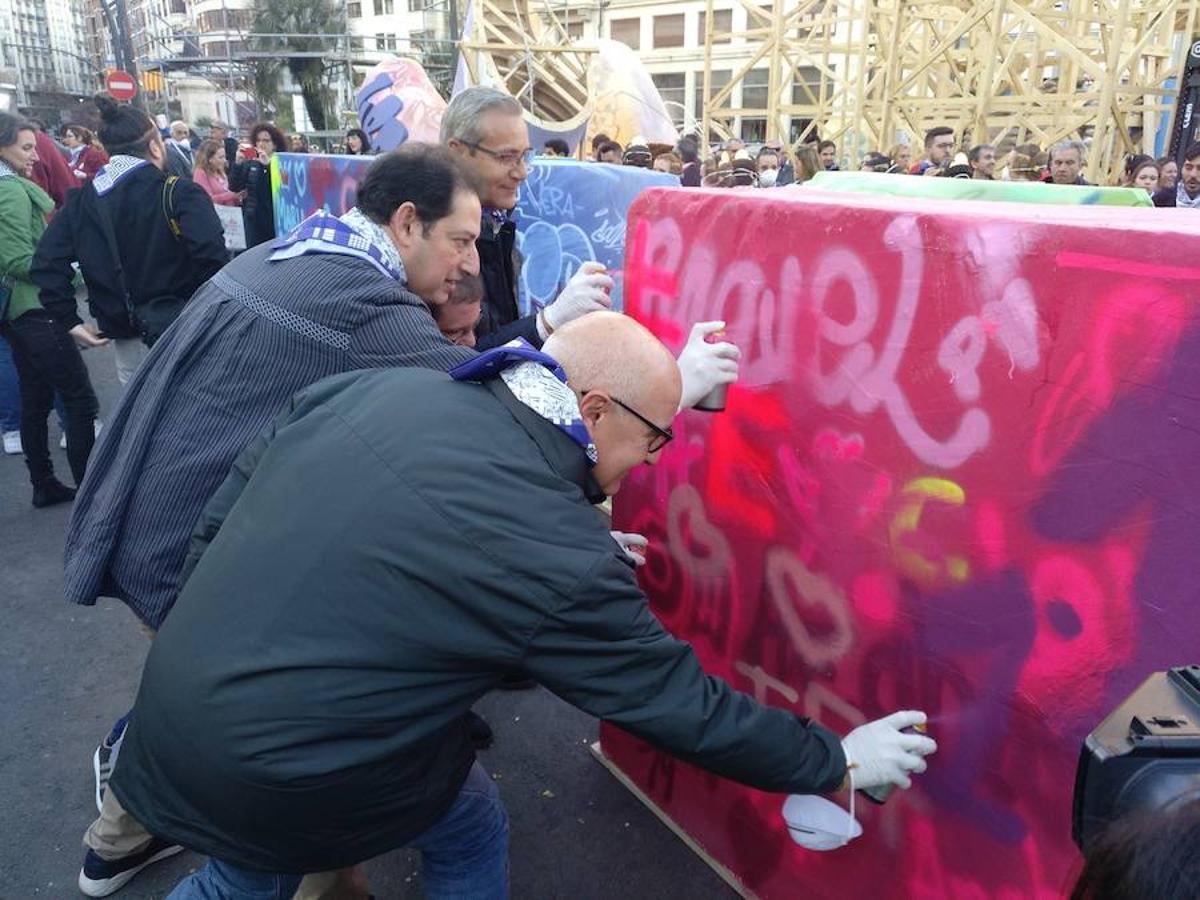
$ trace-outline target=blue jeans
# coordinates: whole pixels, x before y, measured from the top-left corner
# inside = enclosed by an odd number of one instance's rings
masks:
[[[508,828],[507,815],[493,781],[477,761],[473,766],[453,806],[437,823],[407,845],[422,852],[425,895],[430,900],[509,900]],[[179,884],[166,900],[290,900],[303,878],[298,874],[267,874],[249,871],[211,858],[205,866]]]
[[[14,432],[20,429],[20,389],[18,375],[13,358],[11,349],[6,339],[0,335],[0,432]]]

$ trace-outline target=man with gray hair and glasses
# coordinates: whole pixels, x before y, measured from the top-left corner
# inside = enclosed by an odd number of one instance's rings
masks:
[[[1087,147],[1080,141],[1071,140],[1060,142],[1049,149],[1049,163],[1050,183],[1065,185],[1091,185],[1081,174]]]
[[[587,313],[610,308],[613,281],[598,262],[584,262],[554,301],[536,315],[518,316],[517,289],[520,261],[516,252],[516,226],[510,215],[534,157],[521,105],[511,96],[494,88],[479,86],[466,89],[453,98],[442,119],[441,138],[474,177],[483,209],[480,235],[476,243],[484,289],[483,309],[476,332],[478,350],[485,350],[522,336],[537,348],[559,327]],[[692,407],[714,388],[737,379],[738,348],[729,342],[707,343],[707,338],[725,327],[721,322],[696,323],[678,362],[684,382],[680,409]]]
[[[477,245],[484,288],[483,310],[477,329],[477,346],[482,350],[521,337],[538,347],[557,328],[587,312],[610,308],[612,281],[598,264],[582,266],[553,305],[535,315],[518,317],[516,284],[520,265],[515,250],[516,226],[510,215],[534,157],[520,105],[509,95],[491,87],[472,87],[455,96],[442,119],[441,138],[475,177],[484,211]]]

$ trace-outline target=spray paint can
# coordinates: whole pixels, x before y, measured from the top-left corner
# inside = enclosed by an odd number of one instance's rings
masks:
[[[884,804],[889,798],[895,789],[896,786],[892,784],[887,784],[881,786],[870,788],[860,789],[860,792],[870,800],[880,805]],[[911,730],[922,734],[926,733],[927,727],[924,725],[914,725]]]
[[[724,411],[726,407],[726,402],[729,384],[720,384],[715,387],[695,404],[694,409],[709,412],[717,412]],[[707,342],[711,343],[724,336],[724,329],[713,333],[706,338]]]
[[[889,784],[882,786],[859,790],[862,794],[875,803],[881,805],[885,803],[895,789],[895,785]]]

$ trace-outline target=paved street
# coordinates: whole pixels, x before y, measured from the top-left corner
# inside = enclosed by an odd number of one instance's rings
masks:
[[[109,601],[90,609],[69,605],[61,599],[61,554],[69,506],[34,511],[22,457],[0,457],[0,684],[4,693],[0,724],[0,900],[79,897],[75,882],[82,858],[80,835],[95,814],[90,757],[97,741],[132,702],[148,642],[122,604]],[[587,745],[596,739],[597,722],[541,690],[488,696],[478,707],[497,731],[497,744],[481,758],[497,780],[511,816],[513,897],[519,898],[726,898],[734,896],[717,877],[590,756]],[[379,899],[421,897],[418,856],[399,851],[369,863],[368,871]],[[201,861],[195,854],[185,854],[148,869],[116,897],[140,900],[164,897],[178,880]],[[113,406],[117,388],[110,349],[87,353],[104,418]],[[56,470],[69,483],[65,454],[55,449]],[[58,425],[50,427],[57,448]]]

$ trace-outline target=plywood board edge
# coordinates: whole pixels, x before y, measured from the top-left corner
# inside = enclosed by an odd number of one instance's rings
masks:
[[[721,864],[710,855],[692,838],[662,809],[646,794],[610,759],[604,754],[600,740],[589,745],[592,755],[602,765],[686,845],[691,850],[740,896],[746,900],[758,900],[757,896],[750,891],[730,870]]]

